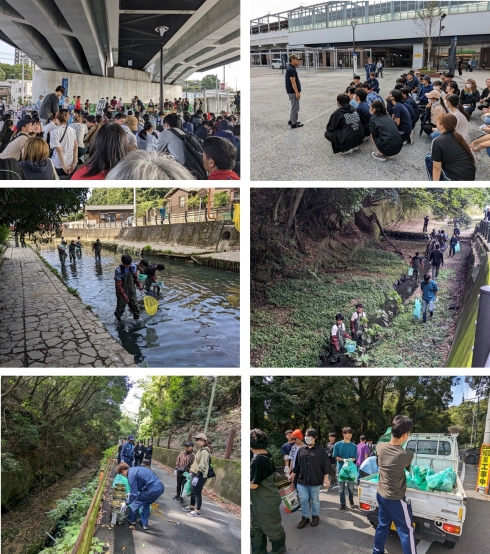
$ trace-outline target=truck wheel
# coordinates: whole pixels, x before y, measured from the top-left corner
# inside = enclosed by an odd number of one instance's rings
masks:
[[[450,541],[446,539],[446,540],[443,544],[444,547],[448,549],[454,549],[456,545],[456,542]]]

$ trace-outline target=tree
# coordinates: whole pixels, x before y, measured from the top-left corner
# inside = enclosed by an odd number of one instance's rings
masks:
[[[0,69],[4,71],[6,79],[15,79],[22,80],[22,64],[13,64],[15,65],[4,63],[0,63]],[[32,68],[28,65],[24,64],[24,80],[32,80]]]
[[[230,196],[228,192],[226,191],[219,191],[214,194],[214,197],[213,204],[215,208],[229,206],[230,204]]]
[[[51,232],[59,228],[62,223],[62,217],[70,214],[79,212],[86,199],[88,192],[88,188],[0,188],[0,224],[14,225],[16,232],[39,233]]]
[[[215,90],[217,86],[217,76],[213,74],[207,74],[201,81],[201,88],[202,88],[206,90]]]
[[[430,1],[423,4],[424,6],[421,10],[417,11],[414,21],[417,35],[423,38],[424,43],[427,54],[427,67],[429,73],[430,71],[430,63],[433,41],[438,32],[438,21],[442,13],[441,9],[436,1]]]
[[[92,193],[90,197],[87,201],[87,205],[129,204],[132,204],[134,199],[134,188],[97,188],[92,190]],[[143,202],[156,201],[161,202],[166,194],[172,189],[169,188],[140,188],[136,189],[137,203]]]
[[[4,81],[6,80],[6,76],[5,72],[1,67],[0,70],[0,81]]]

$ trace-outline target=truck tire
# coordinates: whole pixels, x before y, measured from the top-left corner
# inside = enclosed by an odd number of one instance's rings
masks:
[[[444,547],[448,549],[454,549],[456,545],[456,542],[450,541],[446,539],[446,540],[443,544]]]

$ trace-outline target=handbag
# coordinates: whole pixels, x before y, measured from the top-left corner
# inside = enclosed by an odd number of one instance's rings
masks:
[[[177,467],[177,472],[184,472],[185,470],[185,466],[181,466]]]
[[[214,471],[212,463],[212,459],[210,456],[208,472],[207,476],[208,478],[212,478],[216,477],[215,471]]]

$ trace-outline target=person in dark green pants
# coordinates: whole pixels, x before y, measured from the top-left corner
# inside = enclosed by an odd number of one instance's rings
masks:
[[[284,529],[281,523],[281,516],[280,509],[281,499],[274,478],[275,466],[270,453],[266,449],[269,443],[267,435],[259,429],[253,429],[250,434],[250,445],[253,457],[251,461],[250,480],[251,512],[251,547],[252,554],[282,554],[286,553],[286,537]],[[271,542],[272,550],[268,553],[267,548],[267,538]]]

